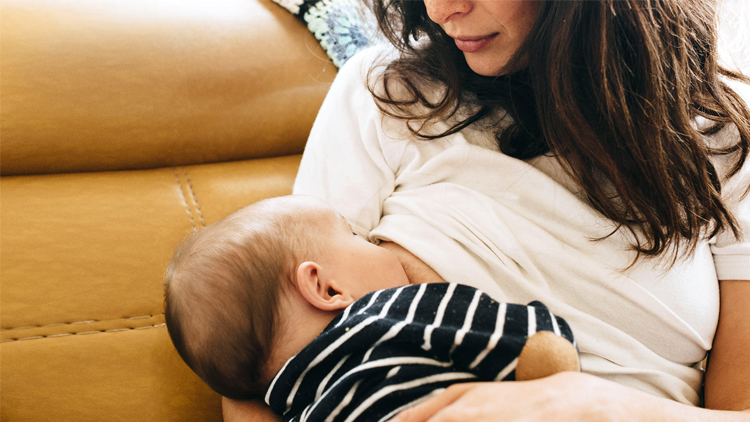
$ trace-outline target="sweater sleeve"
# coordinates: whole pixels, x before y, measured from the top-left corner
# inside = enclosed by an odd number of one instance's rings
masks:
[[[343,66],[332,85],[315,121],[305,149],[294,187],[294,193],[312,195],[327,201],[345,217],[357,234],[366,238],[379,221],[382,213],[382,203],[394,192],[394,171],[397,160],[388,160],[387,155],[395,155],[402,148],[403,142],[391,139],[383,131],[383,117],[366,85],[369,69],[382,56],[381,49],[375,48],[360,52]]]
[[[750,159],[747,159],[741,171],[722,185],[722,195],[726,203],[736,219],[743,235],[737,239],[730,230],[726,230],[715,237],[711,243],[711,249],[717,274],[719,280],[750,280],[750,196],[747,191],[750,186]],[[720,146],[732,145],[737,141],[739,134],[735,126],[728,126],[715,135],[715,141]],[[734,155],[724,157],[720,156],[715,159],[715,163],[721,172],[726,172],[736,159]],[[750,86],[738,83],[730,83],[731,87],[750,105]]]
[[[717,235],[711,245],[711,249],[717,274],[719,280],[750,280],[750,197],[746,193],[750,179],[750,167],[747,162],[742,170],[725,184],[723,189],[725,192],[724,196],[739,225],[742,236],[737,239],[730,230],[725,230]]]

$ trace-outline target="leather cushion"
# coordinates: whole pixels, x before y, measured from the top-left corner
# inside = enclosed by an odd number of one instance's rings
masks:
[[[219,400],[181,361],[172,347],[163,324],[163,275],[173,249],[188,233],[212,223],[242,207],[263,198],[289,194],[299,163],[300,155],[275,158],[152,170],[6,177],[0,178],[0,261],[2,265],[2,295],[0,299],[0,359],[3,363],[0,420],[53,420],[57,421],[114,420],[163,421],[176,420],[220,420]]]

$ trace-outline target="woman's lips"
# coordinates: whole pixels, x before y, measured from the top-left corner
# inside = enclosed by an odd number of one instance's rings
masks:
[[[465,38],[454,38],[457,48],[466,53],[473,53],[478,51],[482,49],[490,43],[499,33],[495,33],[484,37],[472,38],[467,37]]]

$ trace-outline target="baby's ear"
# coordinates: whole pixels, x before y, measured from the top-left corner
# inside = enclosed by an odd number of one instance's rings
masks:
[[[349,292],[339,287],[337,282],[330,277],[327,277],[326,273],[320,265],[310,260],[299,265],[296,272],[296,281],[297,287],[301,295],[313,306],[324,311],[335,311],[343,309],[349,306],[354,300]]]

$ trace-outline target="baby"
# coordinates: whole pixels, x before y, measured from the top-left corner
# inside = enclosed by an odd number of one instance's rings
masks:
[[[182,359],[215,391],[228,398],[243,399],[264,396],[271,408],[287,420],[387,420],[399,411],[454,383],[529,378],[564,370],[579,370],[578,356],[569,327],[537,301],[528,306],[498,303],[472,287],[447,283],[411,285],[396,255],[353,234],[347,221],[323,200],[304,196],[289,196],[259,201],[196,233],[178,249],[167,272],[165,314],[169,334]]]

